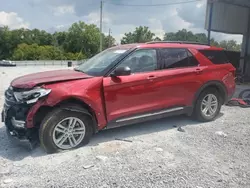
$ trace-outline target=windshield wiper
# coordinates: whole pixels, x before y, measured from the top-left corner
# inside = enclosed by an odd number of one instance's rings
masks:
[[[79,69],[75,68],[73,70],[75,71],[84,73],[85,72]]]

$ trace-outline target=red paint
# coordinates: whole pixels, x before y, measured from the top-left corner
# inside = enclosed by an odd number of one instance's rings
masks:
[[[40,84],[38,85],[45,83],[50,83],[59,81],[63,81],[79,79],[87,78],[91,76],[89,76],[80,72],[75,71],[71,70],[58,70],[54,71],[48,71],[37,73],[31,74],[16,78],[11,82],[11,86],[18,88],[32,88],[37,85]]]
[[[156,110],[178,105],[191,105],[192,101],[193,94],[197,91],[202,84],[198,78],[195,72],[194,72],[196,68],[186,68],[184,69],[180,69],[164,70],[147,73],[144,73],[127,76],[121,76],[120,79],[115,79],[108,77],[104,78],[104,90],[106,106],[107,116],[108,121],[124,116],[128,116],[137,113],[143,113],[143,112]],[[154,78],[149,78],[150,76],[154,76]]]
[[[57,83],[46,85],[46,87],[52,89],[51,93],[48,96],[48,97],[40,101],[33,106],[29,112],[27,118],[27,127],[29,128],[33,127],[33,117],[34,115],[41,106],[48,106],[52,107],[58,104],[64,100],[66,100],[72,98],[78,99],[84,102],[88,105],[93,109],[96,115],[99,127],[104,127],[107,123],[105,114],[104,110],[102,94],[102,82],[103,78],[101,77],[93,77],[93,78],[78,80]]]
[[[215,65],[197,51],[198,49],[219,50],[223,50],[220,48],[202,45],[180,44],[168,44],[160,43],[158,44],[133,44],[120,46],[115,48],[155,48],[170,47],[187,48],[195,57],[199,62],[199,66],[195,67],[172,69],[168,69],[113,78],[109,77],[92,77],[82,73],[71,70],[51,71],[24,76],[16,79],[12,82],[12,86],[17,87],[31,88],[37,85],[45,84],[43,87],[52,89],[52,92],[45,98],[34,105],[29,112],[27,118],[27,128],[33,128],[33,118],[37,111],[42,106],[48,106],[53,107],[64,100],[71,98],[75,98],[80,100],[89,105],[95,113],[97,120],[99,129],[103,129],[109,121],[126,116],[156,110],[158,110],[174,106],[192,106],[195,95],[202,86],[209,81],[221,81],[226,87],[228,96],[232,96],[235,90],[235,83],[234,79],[235,69],[231,64]]]

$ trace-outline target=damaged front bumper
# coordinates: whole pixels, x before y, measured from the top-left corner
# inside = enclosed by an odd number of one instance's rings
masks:
[[[26,117],[26,113],[27,109],[15,105],[13,108],[13,106],[9,108],[4,107],[3,111],[2,112],[2,123],[3,121],[9,134],[14,137],[18,138],[18,139],[23,141],[27,140],[27,141],[32,139],[33,129],[27,129],[26,127],[26,123],[25,119]]]
[[[33,129],[27,129],[26,126],[26,121],[27,115],[29,111],[32,106],[27,104],[20,103],[15,100],[13,93],[14,92],[9,89],[5,91],[5,100],[3,110],[1,114],[1,118],[4,123],[6,127],[7,132],[9,136],[14,137],[21,141],[26,142],[33,142],[34,138],[34,135],[36,131]]]

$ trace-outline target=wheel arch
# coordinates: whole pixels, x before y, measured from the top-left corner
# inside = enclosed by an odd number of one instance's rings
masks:
[[[193,106],[195,106],[195,104],[198,98],[202,92],[210,88],[215,88],[220,94],[222,98],[222,104],[224,104],[227,100],[228,96],[227,95],[227,90],[225,85],[220,81],[216,81],[218,80],[214,81],[211,81],[207,82],[201,87],[199,89],[196,93],[193,101]]]
[[[74,111],[82,113],[88,116],[92,119],[93,124],[93,128],[94,132],[97,132],[98,130],[97,120],[96,115],[93,109],[83,101],[82,100],[75,97],[70,97],[61,101],[55,105],[53,106],[41,106],[37,111],[34,117],[34,125],[36,126],[40,126],[40,124],[45,116],[53,110],[57,108],[61,108],[65,110],[72,111]]]

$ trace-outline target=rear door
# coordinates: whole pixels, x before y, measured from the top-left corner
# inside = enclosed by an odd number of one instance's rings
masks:
[[[197,90],[201,87],[202,83],[201,76],[202,78],[204,66],[200,66],[200,64],[197,60],[191,53],[188,49],[174,48],[163,48],[158,50],[159,52],[159,65],[160,70],[157,75],[158,79],[158,92],[157,96],[159,96],[158,100],[159,100],[164,108],[168,108],[180,106],[191,106],[195,94]]]

